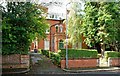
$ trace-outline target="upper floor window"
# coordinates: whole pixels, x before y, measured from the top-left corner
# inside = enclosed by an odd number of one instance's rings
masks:
[[[50,30],[48,28],[46,31],[46,34],[49,34],[50,32]]]
[[[52,18],[54,18],[54,15],[52,15]]]
[[[60,31],[59,30],[59,28],[57,24],[55,27],[56,28],[56,32]]]
[[[63,33],[63,26],[61,24],[59,28],[61,33],[62,31]]]

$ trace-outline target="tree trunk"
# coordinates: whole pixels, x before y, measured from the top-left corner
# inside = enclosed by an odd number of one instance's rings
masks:
[[[105,45],[104,43],[101,43],[101,53],[102,57],[104,57]]]
[[[97,48],[98,53],[101,53],[101,47],[99,43],[96,43],[95,46],[96,50]]]

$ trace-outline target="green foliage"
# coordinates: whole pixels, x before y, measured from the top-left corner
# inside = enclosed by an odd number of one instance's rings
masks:
[[[59,53],[57,53],[51,52],[50,55],[51,53],[50,59],[52,59],[52,62],[55,62],[53,63],[59,66],[60,66],[61,57]]]
[[[42,54],[42,53],[41,49],[38,49],[38,53],[41,54]]]
[[[45,37],[45,31],[48,26],[47,25],[45,22],[45,18],[42,16],[42,12],[41,9],[39,9],[37,4],[33,4],[29,2],[8,2],[6,8],[6,12],[4,9],[4,12],[2,14],[2,43],[3,47],[2,48],[2,53],[3,55],[10,54],[21,54],[28,53],[30,44],[31,43],[33,39],[35,39],[36,36],[40,36],[41,38]]]
[[[74,58],[72,59],[81,58],[97,58],[97,54],[98,54],[97,50],[83,49],[68,49],[68,58]],[[61,53],[60,54],[62,58],[65,58],[66,54],[66,49],[61,49]]]
[[[48,57],[52,60],[53,63],[59,66],[60,66],[60,63],[61,57],[59,53],[50,52],[49,50],[41,50],[43,55],[44,55]]]
[[[49,50],[41,50],[43,55],[47,56],[48,58],[49,56]]]
[[[112,58],[116,58],[120,57],[120,52],[111,51],[107,51],[103,54],[105,54],[105,58],[112,57]]]
[[[69,42],[73,44],[73,45],[81,42],[82,40],[82,36],[81,31],[82,25],[81,27],[83,20],[83,18],[81,13],[83,10],[78,8],[82,7],[81,6],[81,4],[75,3],[74,2],[71,10],[70,8],[70,11],[68,21],[68,34],[70,37]]]
[[[97,43],[101,43],[108,44],[113,42],[117,40],[118,38],[119,31],[118,28],[120,20],[120,18],[119,11],[120,13],[119,7],[119,3],[117,2],[86,2],[85,6],[85,10],[84,23],[83,28],[82,32],[83,30],[83,34],[85,37],[85,41],[87,45],[91,47],[95,45]]]

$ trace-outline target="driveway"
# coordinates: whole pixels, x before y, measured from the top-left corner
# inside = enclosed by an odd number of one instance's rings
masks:
[[[33,53],[29,55],[31,55],[31,57],[32,65],[31,63],[32,68],[31,66],[29,73],[28,71],[28,74],[61,74],[62,72],[62,74],[66,72],[64,71],[59,67],[58,67],[52,63],[52,61],[50,59],[43,55],[42,54]]]

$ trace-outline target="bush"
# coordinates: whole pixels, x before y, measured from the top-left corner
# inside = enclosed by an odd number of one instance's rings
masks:
[[[47,55],[45,56],[49,57],[49,50],[41,50],[43,55]]]
[[[88,49],[77,49],[79,50],[75,49],[68,49],[68,58],[97,58],[97,54],[98,54],[97,50],[96,50],[92,49],[94,50]],[[66,49],[61,49],[61,53],[60,54],[62,58],[65,58],[66,54]]]
[[[110,51],[105,51],[104,56],[105,54],[105,58],[112,57],[112,58],[116,58],[120,57],[120,52]]]
[[[41,50],[43,55],[44,55],[50,58],[54,64],[58,65],[59,67],[60,63],[61,57],[59,53],[50,52],[49,50]]]
[[[41,54],[42,53],[40,48],[39,50],[38,48],[38,53]]]
[[[60,64],[61,57],[60,54],[52,52],[51,53],[50,59],[52,59],[52,62],[55,62],[53,63],[59,66]]]

